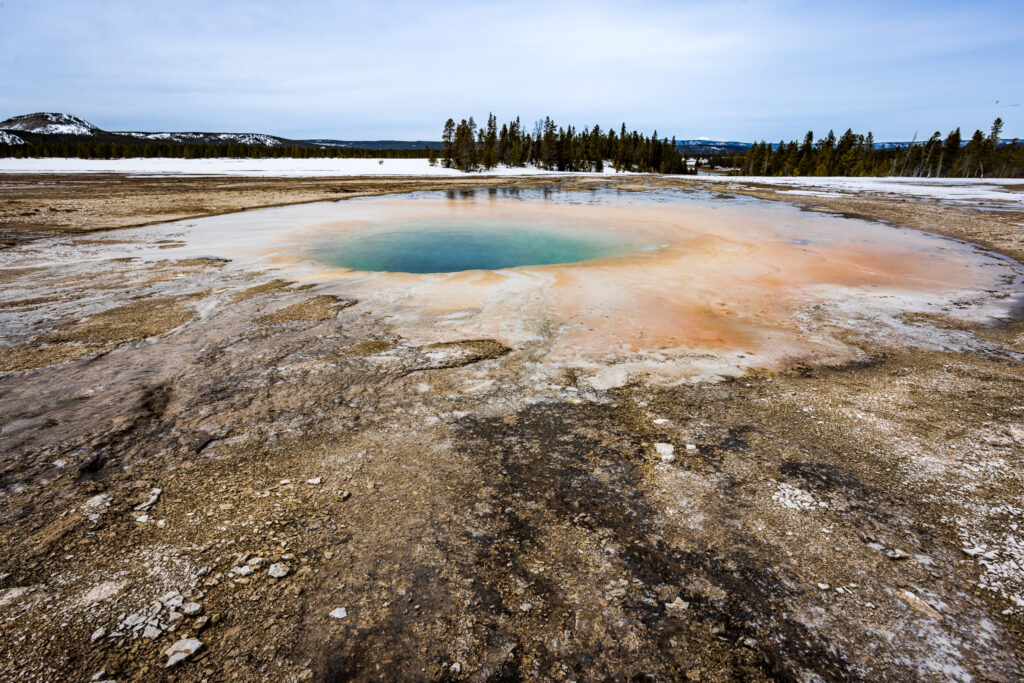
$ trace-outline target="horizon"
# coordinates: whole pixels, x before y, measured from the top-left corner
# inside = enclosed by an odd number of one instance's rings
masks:
[[[225,3],[212,10],[191,0],[168,7],[139,7],[128,3],[6,0],[0,4],[0,40],[4,54],[29,66],[0,74],[3,107],[10,116],[50,111],[74,114],[106,130],[256,132],[293,139],[436,140],[447,117],[484,119],[492,111],[502,122],[520,116],[525,125],[549,115],[560,126],[621,125],[660,137],[754,142],[799,139],[810,129],[817,137],[849,128],[880,141],[907,141],[960,127],[966,137],[976,129],[987,132],[996,116],[1005,120],[1004,138],[1023,137],[1019,68],[1024,62],[1024,11],[1015,3],[989,0],[966,8],[951,2],[868,3],[852,11],[802,2],[753,3],[736,0],[707,7],[694,3],[646,2],[625,12],[607,3],[445,4],[443,9],[425,9],[416,3],[392,2],[370,8],[307,2],[281,9],[270,3]]]

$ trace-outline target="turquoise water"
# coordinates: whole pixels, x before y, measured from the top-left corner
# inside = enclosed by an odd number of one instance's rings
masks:
[[[402,221],[397,224],[356,233],[343,233],[319,238],[310,250],[313,259],[326,265],[366,271],[381,271],[415,273],[442,273],[483,269],[488,270],[540,265],[563,264],[606,258],[637,251],[645,246],[623,236],[582,229],[577,225],[548,222],[526,224],[491,220],[446,218],[437,220]]]

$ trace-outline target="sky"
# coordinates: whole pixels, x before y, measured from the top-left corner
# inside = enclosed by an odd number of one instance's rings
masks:
[[[783,0],[723,0],[540,2],[528,0],[325,2],[202,1],[0,0],[0,118],[39,111],[71,112],[106,130],[264,132],[291,138],[386,139],[438,139],[445,119],[495,114],[503,121],[518,116],[528,124],[549,114],[559,125],[628,127],[663,136],[750,141],[801,138],[807,130],[873,132],[876,140],[905,140],[959,127],[987,131],[997,115],[1005,121],[1004,137],[1024,136],[1024,0],[839,2]]]

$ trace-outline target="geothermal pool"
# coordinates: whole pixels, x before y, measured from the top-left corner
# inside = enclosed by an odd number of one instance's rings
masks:
[[[971,334],[908,323],[907,314],[929,313],[967,320],[990,321],[1007,316],[1021,300],[1022,267],[1016,262],[972,245],[916,231],[750,199],[681,191],[623,192],[608,188],[590,191],[494,190],[422,193],[280,207],[116,232],[117,238],[139,240],[118,254],[158,259],[210,256],[232,259],[232,266],[319,285],[321,291],[357,298],[362,309],[380,317],[390,334],[415,344],[466,338],[494,338],[514,348],[542,377],[576,367],[597,386],[614,386],[641,375],[674,382],[802,362],[844,362],[858,358],[858,335],[935,348],[974,348]],[[155,248],[155,242],[177,240],[175,248]]]

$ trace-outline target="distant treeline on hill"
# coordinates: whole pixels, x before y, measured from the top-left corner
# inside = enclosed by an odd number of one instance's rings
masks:
[[[921,177],[1024,177],[1024,145],[1016,139],[1009,144],[1000,144],[1003,121],[997,117],[988,136],[978,129],[965,145],[958,127],[943,139],[938,131],[928,140],[902,148],[890,149],[876,149],[872,134],[858,135],[848,129],[838,140],[831,130],[825,138],[815,141],[813,132],[809,130],[802,143],[781,141],[774,146],[764,142],[756,143],[744,154],[731,155],[731,165],[740,174],[760,176],[896,176]]]
[[[262,158],[426,158],[429,154],[427,149],[371,149],[340,147],[324,147],[289,145],[268,146],[231,143],[188,143],[165,141],[147,141],[135,143],[124,143],[104,141],[80,141],[52,140],[19,145],[0,145],[0,157],[30,158],[35,157],[62,157],[106,159],[129,158]]]
[[[675,140],[659,139],[656,132],[648,138],[635,131],[627,132],[624,122],[618,134],[610,129],[606,134],[598,125],[578,131],[571,126],[567,128],[558,127],[549,117],[537,122],[532,133],[524,130],[519,118],[498,128],[494,114],[488,116],[486,127],[478,127],[473,118],[463,119],[458,125],[450,117],[443,127],[440,160],[443,166],[467,171],[488,170],[500,164],[511,167],[535,166],[546,170],[602,172],[607,162],[617,170],[673,174],[689,173],[685,159],[676,148]],[[429,156],[432,165],[439,160],[432,150]]]

